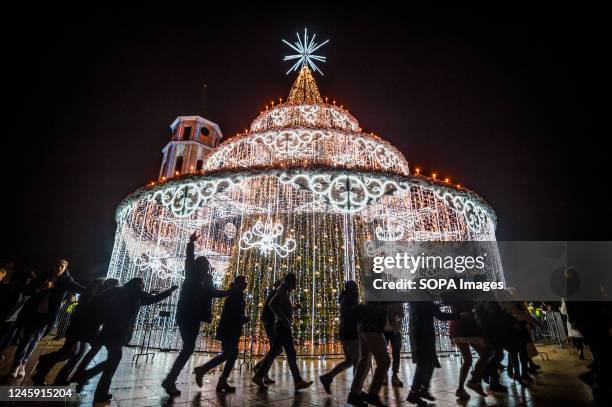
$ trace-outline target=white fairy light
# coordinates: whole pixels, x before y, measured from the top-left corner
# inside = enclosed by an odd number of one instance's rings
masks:
[[[151,250],[147,250],[143,256],[137,259],[136,264],[140,271],[147,271],[149,270],[163,280],[170,278],[183,278],[174,272],[172,267],[175,261],[174,257],[170,256],[157,247]]]
[[[248,293],[251,324],[247,335],[254,343],[251,349],[261,347],[257,343],[263,332],[258,320],[264,289],[287,273],[294,273],[298,279],[298,289],[306,304],[295,335],[298,351],[313,355],[329,351],[327,345],[336,341],[331,315],[337,311],[336,297],[345,280],[360,278],[362,257],[412,241],[495,241],[496,216],[491,207],[474,192],[420,176],[411,176],[407,160],[401,152],[382,138],[362,131],[358,121],[346,110],[321,98],[310,70],[321,71],[313,64],[325,58],[314,54],[326,42],[318,44],[305,33],[296,44],[289,44],[299,55],[288,56],[286,60],[296,61],[291,70],[301,70],[287,102],[265,109],[251,124],[250,130],[215,147],[203,160],[202,173],[182,175],[141,189],[128,197],[116,211],[117,230],[108,275],[125,282],[134,277],[143,277],[147,291],[161,290],[183,282],[186,246],[191,234],[197,230],[196,256],[208,257],[214,283],[226,289],[234,276],[244,274],[250,282]],[[174,313],[158,326],[154,347],[175,348],[177,335]],[[141,343],[148,321],[140,314],[132,344]],[[215,322],[204,328],[204,341],[214,336]],[[170,310],[175,308],[179,292],[166,301]],[[495,279],[504,279],[500,266]],[[220,311],[216,307],[213,313],[216,322]]]
[[[300,38],[299,33],[296,33],[297,41],[292,44],[284,39],[281,41],[293,49],[297,54],[288,55],[284,57],[283,61],[290,61],[297,60],[292,67],[285,73],[288,74],[293,71],[299,71],[304,66],[309,66],[313,71],[317,71],[323,76],[323,72],[316,65],[315,61],[325,63],[327,58],[313,53],[330,41],[326,40],[320,44],[315,42],[316,34],[313,34],[312,38],[308,38],[307,30],[305,27],[304,31],[304,35],[303,39]]]
[[[286,239],[284,244],[280,244],[276,241],[282,235],[284,228],[280,223],[273,223],[269,217],[264,224],[259,219],[252,228],[244,233],[240,240],[240,248],[246,250],[257,247],[265,257],[274,252],[281,258],[286,258],[290,252],[294,251],[296,247],[296,241],[292,238]]]
[[[397,220],[385,219],[381,225],[377,226],[375,231],[377,239],[381,241],[397,241],[401,240],[404,236],[405,229],[403,225]]]

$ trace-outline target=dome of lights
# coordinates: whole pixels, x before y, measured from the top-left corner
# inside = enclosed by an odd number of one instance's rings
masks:
[[[189,235],[197,229],[202,237],[196,242],[196,255],[208,256],[216,283],[225,287],[238,273],[248,276],[248,313],[252,320],[245,328],[244,348],[253,353],[263,353],[267,345],[259,317],[268,287],[288,273],[295,273],[299,279],[293,300],[300,305],[294,317],[294,333],[299,353],[314,355],[337,353],[338,306],[336,297],[347,279],[359,280],[362,249],[391,241],[495,241],[495,213],[484,200],[471,191],[410,172],[408,163],[400,151],[381,138],[361,131],[358,121],[344,108],[322,98],[313,76],[319,56],[300,53],[294,69],[299,72],[286,100],[266,109],[252,123],[249,130],[217,145],[221,132],[213,123],[201,118],[181,117],[173,125],[174,134],[188,131],[189,137],[176,136],[166,149],[160,180],[129,195],[117,208],[117,231],[108,276],[126,281],[135,276],[144,278],[147,290],[160,290],[183,281],[185,250]],[[141,343],[147,335],[153,335],[152,347],[176,348],[178,335],[174,323],[174,310],[168,319],[141,312],[133,343]],[[216,301],[213,323],[204,327],[204,338],[212,338],[222,302]],[[322,44],[309,43],[305,33],[304,42],[312,52]],[[171,299],[170,307],[178,301],[178,290]]]
[[[204,169],[210,171],[237,170],[243,168],[297,168],[314,167],[370,171],[383,171],[399,175],[409,175],[408,164],[402,154],[390,144],[376,136],[361,132],[358,121],[343,108],[323,102],[309,67],[303,66],[287,100],[260,114],[252,123],[248,134],[236,137],[221,145],[207,160]]]

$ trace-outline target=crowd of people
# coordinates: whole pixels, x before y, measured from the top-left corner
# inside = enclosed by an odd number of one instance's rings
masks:
[[[339,337],[344,355],[343,360],[318,378],[326,393],[331,394],[334,378],[343,371],[353,367],[353,376],[347,402],[354,406],[385,406],[379,395],[382,386],[404,387],[399,374],[405,315],[407,309],[411,359],[416,365],[406,400],[420,407],[436,399],[429,389],[433,373],[440,365],[436,351],[436,330],[434,320],[449,321],[449,336],[461,355],[461,365],[457,381],[456,398],[463,401],[471,397],[469,390],[479,396],[486,396],[488,392],[508,392],[499,377],[503,371],[520,386],[529,386],[540,369],[533,359],[538,353],[533,341],[533,333],[540,323],[531,316],[524,303],[507,294],[502,300],[490,293],[471,297],[462,292],[450,291],[438,302],[429,297],[407,303],[376,301],[360,302],[358,283],[347,280],[339,296]],[[57,351],[41,355],[31,378],[33,385],[45,385],[50,372],[57,363],[66,362],[51,384],[60,386],[75,382],[79,390],[101,372],[93,401],[109,401],[111,382],[121,360],[123,347],[129,343],[139,308],[167,299],[178,287],[154,294],[145,292],[142,278],[134,278],[121,285],[117,279],[98,279],[85,287],[75,281],[67,270],[69,262],[60,259],[50,272],[38,276],[33,273],[13,273],[5,281],[6,271],[0,268],[1,310],[0,354],[11,344],[16,344],[10,375],[14,378],[25,377],[27,363],[41,338],[53,329],[63,302],[72,294],[80,294],[78,304],[72,313],[63,344]],[[177,378],[193,354],[202,323],[211,324],[214,299],[222,297],[224,302],[215,336],[221,343],[221,353],[193,370],[195,382],[201,387],[204,375],[225,363],[216,387],[217,392],[235,392],[228,380],[239,354],[239,344],[244,324],[250,321],[245,312],[245,291],[249,283],[244,275],[237,275],[226,290],[214,287],[208,260],[203,256],[195,258],[194,249],[198,236],[194,233],[187,244],[184,280],[177,305],[176,321],[182,341],[182,347],[161,386],[171,398],[182,394],[176,385]],[[270,344],[269,351],[253,368],[252,382],[263,390],[276,383],[269,373],[276,358],[284,351],[296,391],[308,388],[314,381],[304,379],[299,370],[292,331],[294,306],[290,294],[298,286],[295,274],[287,274],[268,290],[260,319]],[[610,361],[610,308],[596,304],[562,301],[561,308],[580,350],[580,358],[584,358],[584,346],[588,345],[594,356],[589,371],[580,377],[590,385],[596,398],[609,396],[610,374],[606,368]],[[107,352],[107,359],[90,367],[91,362],[103,346]],[[364,384],[372,370],[370,385],[364,390]]]

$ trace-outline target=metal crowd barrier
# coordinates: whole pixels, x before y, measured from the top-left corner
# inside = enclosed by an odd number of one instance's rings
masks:
[[[543,310],[538,313],[532,314],[537,321],[542,325],[533,331],[534,337],[534,343],[537,345],[557,345],[561,347],[568,343],[568,339],[564,322],[559,312],[553,311],[545,311]]]

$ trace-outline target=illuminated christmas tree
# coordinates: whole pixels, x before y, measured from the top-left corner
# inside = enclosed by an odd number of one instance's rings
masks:
[[[336,353],[337,297],[345,280],[359,280],[362,248],[390,241],[495,240],[495,215],[490,206],[475,193],[450,183],[410,173],[408,163],[398,150],[376,135],[363,133],[358,122],[345,108],[321,97],[312,72],[321,72],[316,63],[325,61],[325,57],[313,54],[326,42],[319,44],[305,34],[294,43],[285,42],[298,53],[284,58],[295,62],[290,71],[299,72],[286,101],[268,106],[251,124],[249,131],[217,144],[222,135],[217,125],[199,117],[181,117],[173,125],[173,139],[165,149],[160,181],[131,194],[118,208],[116,239],[108,275],[125,281],[134,276],[143,276],[150,291],[182,283],[185,245],[190,234],[199,229],[201,237],[196,244],[197,255],[206,255],[212,264],[217,284],[227,287],[234,275],[242,274],[248,277],[248,311],[252,321],[245,329],[244,345],[255,353],[262,353],[267,345],[259,319],[266,290],[290,271],[298,276],[298,286],[293,299],[301,307],[296,311],[294,330],[300,354]],[[173,317],[152,322],[155,333],[153,347],[179,347]],[[213,336],[215,324],[205,327],[204,338]],[[144,334],[142,328],[136,332],[133,343],[138,343]],[[146,324],[146,315],[138,319],[141,328]],[[219,317],[219,301],[215,307],[215,319]],[[170,302],[176,304],[178,292]]]

